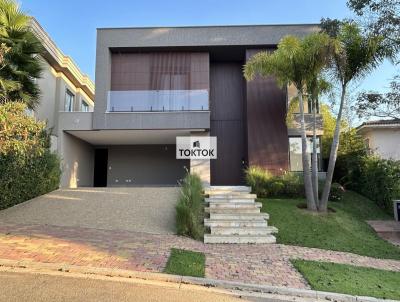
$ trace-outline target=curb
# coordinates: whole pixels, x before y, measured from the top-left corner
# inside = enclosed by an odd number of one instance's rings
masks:
[[[0,259],[0,268],[21,269],[25,269],[40,272],[44,272],[49,271],[75,274],[101,276],[110,278],[114,277],[145,280],[146,281],[155,281],[171,283],[177,283],[181,285],[195,285],[210,288],[229,290],[235,294],[244,297],[255,297],[264,298],[268,295],[275,295],[288,297],[307,298],[305,299],[345,302],[377,302],[381,301],[390,302],[399,302],[399,300],[390,300],[361,296],[355,296],[344,294],[303,289],[242,283],[240,282],[218,280],[214,279],[183,276],[149,272],[144,272],[118,269],[102,268],[64,264],[44,263],[23,260],[19,261],[15,260]]]

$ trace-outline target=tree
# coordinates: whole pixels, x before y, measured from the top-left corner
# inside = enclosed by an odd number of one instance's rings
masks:
[[[380,64],[387,54],[381,49],[384,48],[382,37],[362,32],[359,26],[354,23],[346,22],[339,24],[332,31],[332,23],[327,22],[322,24],[322,28],[329,28],[329,34],[339,42],[341,46],[338,52],[334,52],[332,63],[330,67],[330,71],[334,79],[340,85],[340,97],[339,108],[330,152],[329,161],[325,183],[320,203],[320,207],[322,211],[326,211],[327,207],[338,150],[340,137],[340,131],[343,111],[346,101],[347,90],[350,84],[355,81],[363,78],[372,70]]]
[[[365,30],[367,30],[372,35],[385,37],[384,44],[384,49],[389,57],[394,58],[400,50],[400,0],[348,0],[347,6],[354,11],[361,19]]]
[[[384,50],[389,57],[397,64],[399,64],[400,40],[400,0],[349,0],[347,4],[349,8],[353,10],[358,15],[362,22],[365,30],[372,34],[385,37],[384,44]],[[395,118],[400,118],[400,76],[396,75],[390,82],[390,91],[386,93],[379,93],[371,91],[359,93],[354,109],[357,113],[359,117],[365,118],[376,117],[384,118],[388,117]]]
[[[300,113],[301,134],[302,148],[302,161],[303,165],[305,189],[308,209],[314,211],[318,210],[319,203],[318,192],[316,195],[311,176],[310,163],[307,154],[307,142],[304,113],[304,97],[316,82],[324,68],[330,59],[331,53],[335,48],[333,41],[327,34],[321,33],[315,33],[309,35],[302,39],[292,36],[287,36],[282,39],[278,45],[277,50],[272,53],[261,52],[252,57],[246,64],[244,68],[244,75],[247,80],[252,80],[256,75],[265,76],[274,76],[282,87],[286,87],[293,84],[297,88]]]
[[[390,91],[386,93],[367,92],[363,92],[359,94],[354,109],[360,118],[368,118],[372,117],[387,118],[400,119],[400,77],[399,75],[394,78],[390,84]]]
[[[40,77],[42,69],[41,59],[39,55],[43,53],[43,48],[40,42],[31,31],[30,26],[30,17],[22,12],[18,4],[11,0],[0,0],[0,43],[2,46],[2,60],[0,70],[0,103],[4,103],[10,101],[20,101],[25,103],[28,107],[32,109],[37,105],[40,95],[40,91],[36,81]]]

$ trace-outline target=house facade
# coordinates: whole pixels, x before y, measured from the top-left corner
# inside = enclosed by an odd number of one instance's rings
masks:
[[[400,119],[393,119],[391,120],[381,120],[366,122],[361,125],[357,128],[357,132],[364,137],[366,144],[371,152],[385,159],[400,160]]]
[[[295,35],[302,37],[319,29],[317,25],[263,25],[259,26],[229,26],[150,28],[113,28],[97,29],[96,77],[96,94],[93,112],[59,112],[58,129],[58,149],[63,161],[62,187],[98,186],[176,185],[188,170],[199,174],[204,184],[219,185],[239,185],[244,183],[244,169],[250,165],[258,165],[276,174],[289,170],[301,171],[301,147],[298,117],[287,127],[286,118],[288,104],[297,91],[291,87],[280,88],[273,78],[259,78],[247,83],[243,76],[243,65],[255,54],[261,51],[273,51],[284,35]],[[175,159],[175,142],[177,136],[217,136],[218,158],[210,160]],[[322,136],[322,121],[319,115],[317,134]],[[306,114],[307,121],[312,114]]]
[[[50,132],[53,152],[58,150],[59,126],[59,117],[62,112],[75,112],[84,111],[89,112],[93,111],[94,105],[94,84],[87,75],[83,74],[78,67],[69,56],[64,55],[36,19],[32,18],[30,26],[32,31],[42,44],[44,48],[44,51],[41,62],[43,67],[41,78],[36,79],[41,91],[40,102],[32,113],[36,118],[47,122],[47,126]]]

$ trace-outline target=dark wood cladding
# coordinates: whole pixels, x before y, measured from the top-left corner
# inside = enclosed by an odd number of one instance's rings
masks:
[[[236,185],[243,184],[243,162],[245,156],[244,103],[244,79],[242,75],[242,63],[211,63],[210,70],[210,90],[211,112],[211,135],[217,137],[218,159],[211,161],[211,183],[214,185]]]
[[[117,91],[138,90],[186,90],[209,89],[209,53],[175,52],[152,52],[150,53],[113,53],[111,59],[111,90]]]
[[[272,77],[266,78],[258,77],[252,81],[247,82],[247,127],[248,157],[249,165],[257,165],[263,167],[275,174],[279,174],[283,170],[288,170],[288,130],[285,122],[286,110],[286,91],[279,88],[276,82]],[[261,50],[250,49],[246,51],[246,60]]]

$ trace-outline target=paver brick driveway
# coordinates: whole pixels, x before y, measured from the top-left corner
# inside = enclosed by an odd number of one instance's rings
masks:
[[[60,226],[83,227],[110,230],[121,230],[162,234],[173,234],[175,230],[175,207],[179,194],[179,187],[139,187],[137,188],[94,188],[60,189],[36,198],[24,203],[0,212],[0,221],[20,224],[33,224]]]

